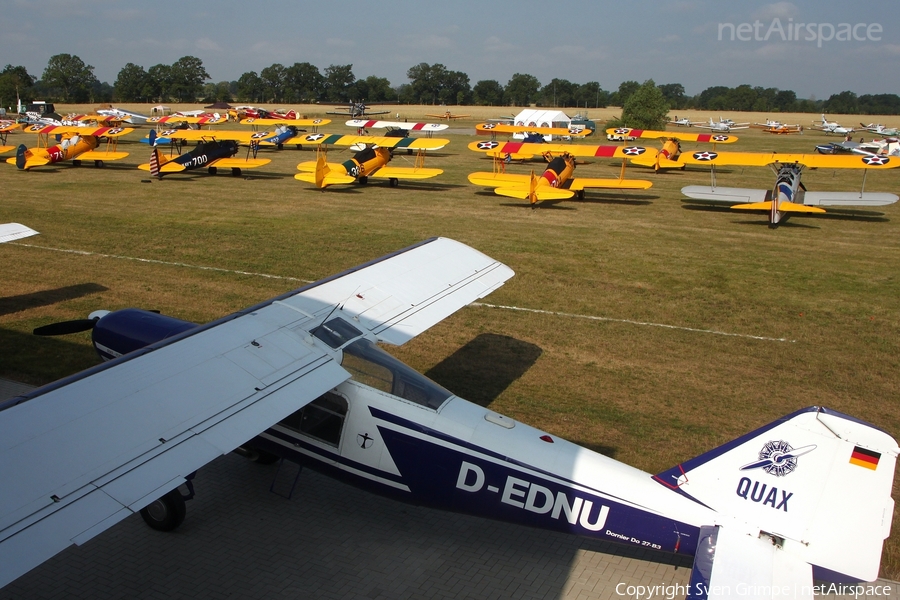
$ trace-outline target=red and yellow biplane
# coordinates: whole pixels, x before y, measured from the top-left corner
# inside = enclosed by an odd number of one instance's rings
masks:
[[[6,162],[24,170],[72,159],[74,166],[79,166],[83,160],[93,160],[96,167],[103,167],[105,161],[119,160],[128,156],[127,152],[116,152],[118,138],[133,131],[133,128],[87,127],[43,125],[34,125],[25,127],[24,132],[35,133],[39,135],[37,147],[28,149],[24,144],[17,147],[16,157],[8,158]],[[49,146],[50,135],[61,135],[61,140],[57,144]],[[106,140],[106,150],[98,150],[102,140]]]

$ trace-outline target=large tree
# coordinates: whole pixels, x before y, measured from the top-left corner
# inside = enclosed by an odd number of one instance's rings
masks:
[[[158,64],[149,68],[147,72],[147,88],[145,93],[148,99],[152,98],[159,102],[165,102],[170,95],[170,91],[172,83],[172,69],[170,65]]]
[[[526,106],[537,100],[540,83],[536,77],[528,74],[515,73],[508,82],[504,90],[504,96],[507,101],[516,106]]]
[[[361,98],[355,98],[356,92],[354,85],[356,79],[352,72],[352,64],[345,65],[331,65],[324,69],[325,81],[325,96],[329,101],[344,102],[348,102],[352,100],[365,100]]]
[[[171,85],[169,93],[178,100],[184,102],[194,102],[201,95],[205,81],[210,78],[202,63],[201,59],[191,56],[184,56],[171,65]]]
[[[623,108],[621,120],[624,125],[631,128],[655,130],[664,129],[666,124],[669,107],[661,91],[651,79],[642,84],[629,98]]]
[[[476,83],[472,90],[473,99],[475,104],[480,105],[498,106],[504,104],[504,92],[503,87],[497,80],[481,80]]]
[[[286,98],[291,101],[302,102],[314,102],[323,97],[325,89],[325,78],[316,66],[306,62],[294,64],[286,69],[285,74]]]
[[[84,63],[78,56],[67,54],[57,54],[50,58],[42,76],[42,80],[45,86],[53,90],[55,94],[64,103],[73,103],[90,101],[92,86],[98,81],[93,73],[93,67]]]
[[[623,107],[630,97],[633,94],[640,88],[640,84],[636,81],[630,80],[621,83],[617,91],[612,94],[610,98],[610,103],[615,106]]]
[[[147,95],[152,89],[147,72],[142,67],[129,62],[119,72],[114,85],[116,101],[125,102],[144,102],[149,99]]]
[[[540,90],[541,104],[544,106],[563,107],[574,106],[576,102],[577,85],[567,80],[558,78],[554,78]]]
[[[286,87],[286,71],[284,66],[278,63],[265,68],[260,72],[260,76],[266,91],[266,97],[268,101],[277,103],[283,101]]]
[[[14,66],[7,64],[0,73],[0,106],[12,106],[17,98],[21,98],[24,104],[32,98],[32,89],[35,83],[35,78],[31,76],[23,66]]]
[[[360,98],[372,102],[382,102],[390,100],[395,100],[397,96],[390,84],[388,79],[371,75],[362,80],[355,81],[355,87]]]
[[[242,74],[236,83],[236,91],[238,99],[248,102],[259,102],[265,97],[265,84],[262,79],[258,76],[256,72],[252,71]]]

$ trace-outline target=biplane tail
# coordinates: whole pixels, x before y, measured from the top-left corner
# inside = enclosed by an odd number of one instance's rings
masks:
[[[498,187],[494,190],[496,194],[510,197],[529,200],[532,208],[536,208],[538,202],[548,200],[560,200],[572,198],[575,194],[571,190],[554,187],[547,184],[541,184],[546,180],[532,172],[526,185],[514,185]]]
[[[315,162],[309,161],[301,163],[296,167],[302,172],[294,175],[295,179],[315,184],[316,187],[322,189],[330,185],[339,184],[348,184],[356,182],[356,178],[346,174],[342,174],[338,172],[329,165],[326,160],[326,154],[320,151]]]
[[[878,576],[883,542],[889,536],[894,506],[891,493],[898,447],[896,440],[878,428],[838,412],[815,406],[800,410],[653,477],[674,492],[713,509],[719,517],[702,529],[695,559],[691,590],[696,582],[708,586],[735,586],[739,580],[792,586],[791,596],[801,597],[800,586],[811,586],[813,578],[831,581],[872,581]]]

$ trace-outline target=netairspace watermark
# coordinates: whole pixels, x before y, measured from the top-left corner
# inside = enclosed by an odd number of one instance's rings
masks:
[[[777,17],[768,25],[758,20],[752,23],[718,23],[718,41],[775,41],[779,39],[784,42],[816,42],[817,47],[821,48],[824,42],[837,41],[842,42],[859,41],[878,42],[882,40],[883,26],[878,23],[840,23],[836,25],[831,23],[795,23],[792,17],[785,24]]]
[[[615,591],[618,596],[636,600],[673,600],[691,595],[692,590],[694,595],[705,597],[712,595],[740,598],[776,597],[791,598],[814,595],[831,595],[856,599],[887,596],[892,596],[892,586],[875,584],[848,584],[824,583],[816,585],[799,587],[788,585],[783,586],[739,584],[732,586],[707,586],[702,583],[688,584],[667,584],[647,585],[629,584],[624,582],[617,584]]]

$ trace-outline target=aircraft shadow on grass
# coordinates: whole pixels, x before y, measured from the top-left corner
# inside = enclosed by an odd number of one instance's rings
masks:
[[[5,315],[38,307],[50,305],[100,292],[106,291],[108,287],[95,283],[83,283],[8,297],[0,297],[0,315]]]

